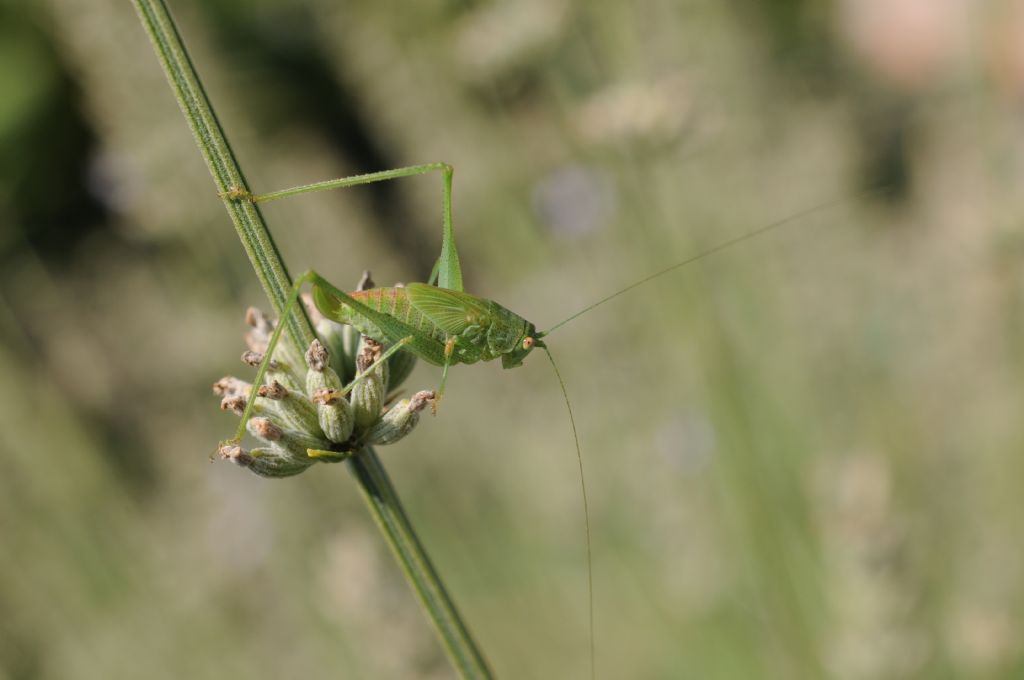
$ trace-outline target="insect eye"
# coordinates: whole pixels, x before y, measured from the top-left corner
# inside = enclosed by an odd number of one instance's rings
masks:
[[[535,339],[529,336],[524,339],[522,343],[523,349],[529,349],[533,347],[535,343]]]

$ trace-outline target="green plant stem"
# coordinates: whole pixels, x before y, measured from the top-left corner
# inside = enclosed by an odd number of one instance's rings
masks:
[[[258,206],[249,201],[230,198],[230,191],[247,190],[246,181],[217,119],[165,3],[158,0],[133,0],[136,8],[181,108],[214,180],[217,188],[256,273],[279,319],[283,315],[291,286],[291,281]],[[291,341],[302,354],[315,336],[304,310],[300,307],[287,320]]]
[[[356,478],[380,530],[387,536],[390,547],[423,606],[427,610],[452,663],[464,678],[491,678],[492,674],[482,654],[458,613],[413,529],[383,466],[371,447],[366,447],[349,460],[350,470]]]
[[[262,215],[255,203],[236,197],[249,195],[245,179],[216,117],[164,1],[160,0],[132,0],[213,177],[218,190],[257,275],[279,318],[284,315],[292,283]],[[381,531],[434,626],[454,666],[464,678],[491,678],[492,674],[416,535],[380,460],[371,448],[365,448],[347,462]],[[297,310],[286,319],[290,343],[301,353],[316,336],[300,304]]]

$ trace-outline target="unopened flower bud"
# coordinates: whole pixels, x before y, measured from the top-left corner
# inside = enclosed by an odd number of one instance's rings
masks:
[[[253,418],[248,422],[247,427],[252,434],[269,442],[276,442],[281,440],[284,436],[284,430],[269,418],[262,417]]]
[[[218,452],[221,458],[232,462],[242,467],[247,468],[256,474],[265,477],[276,478],[292,476],[302,472],[310,466],[313,462],[305,463],[282,456],[275,449],[258,448],[248,452],[236,445],[223,445]]]
[[[306,394],[311,395],[322,389],[341,390],[342,382],[336,371],[329,364],[329,353],[318,340],[314,340],[311,344],[306,356],[309,369],[306,375]]]
[[[308,461],[307,449],[313,449],[320,450],[329,448],[329,443],[323,439],[302,431],[285,429],[267,417],[251,418],[247,425],[248,430],[255,436],[272,443],[286,454],[297,461]]]
[[[319,424],[328,439],[335,443],[342,443],[348,440],[353,431],[354,421],[351,403],[338,391],[325,388],[312,393],[311,400],[317,407]]]
[[[409,399],[403,400],[391,408],[369,432],[366,439],[367,443],[384,445],[396,442],[405,436],[415,427],[419,420],[419,412],[423,410],[427,404],[435,400],[436,394],[432,391],[418,391]]]
[[[317,436],[321,434],[317,410],[301,393],[289,390],[277,380],[267,385],[260,386],[257,392],[259,397],[272,401],[276,407],[277,412],[286,425],[294,429],[304,431]]]
[[[264,375],[265,384],[271,384],[276,381],[280,383],[288,389],[296,391],[301,391],[301,385],[292,371],[288,369],[277,360],[271,360]],[[249,350],[243,353],[241,359],[243,363],[254,368],[258,368],[265,356],[263,353]]]
[[[329,353],[318,340],[313,340],[305,356],[309,367],[306,378],[306,390],[309,395],[320,395],[320,399],[312,399],[316,405],[319,425],[331,441],[341,443],[348,439],[352,432],[353,422],[351,408],[346,399],[326,399],[323,395],[332,394],[341,390],[343,384],[338,374],[329,364]]]
[[[357,376],[362,378],[352,389],[352,405],[356,428],[362,430],[371,426],[380,418],[385,397],[384,390],[385,383],[383,375],[386,363],[378,365],[371,370],[369,369],[379,357],[381,345],[369,339],[364,339],[363,346],[356,360],[357,364]]]

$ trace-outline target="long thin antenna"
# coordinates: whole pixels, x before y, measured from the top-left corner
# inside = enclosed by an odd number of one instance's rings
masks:
[[[546,336],[562,326],[595,308],[606,303],[619,296],[664,275],[742,242],[756,237],[815,213],[848,203],[853,200],[858,200],[867,195],[886,190],[887,186],[883,185],[874,187],[855,196],[836,199],[808,208],[768,224],[762,227],[725,241],[709,249],[663,269],[591,304],[565,319],[557,323],[537,337]]]
[[[589,647],[590,663],[590,674],[592,680],[596,677],[595,654],[594,619],[593,574],[592,548],[590,518],[582,456],[578,433],[565,384],[555,361],[549,349],[544,345],[545,352],[552,366],[562,391],[569,415],[571,427],[574,439],[578,463],[585,518],[588,580]]]

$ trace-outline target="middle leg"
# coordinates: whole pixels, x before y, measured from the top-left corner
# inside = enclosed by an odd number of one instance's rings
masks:
[[[439,170],[443,175],[443,227],[441,251],[436,268],[437,272],[437,283],[439,287],[460,291],[463,291],[461,268],[454,240],[452,221],[452,196],[453,168],[448,163],[438,162],[346,177],[318,182],[263,194],[234,195],[229,192],[228,197],[259,203],[312,192],[342,188],[418,175]]]

